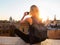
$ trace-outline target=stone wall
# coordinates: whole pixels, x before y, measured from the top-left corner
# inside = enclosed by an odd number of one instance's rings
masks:
[[[53,39],[60,39],[60,30],[48,30],[47,34],[48,38]]]

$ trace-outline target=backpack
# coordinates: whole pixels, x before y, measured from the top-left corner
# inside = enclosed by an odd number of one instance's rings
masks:
[[[29,25],[29,33],[30,43],[35,43],[33,44],[38,43],[44,41],[47,37],[47,30],[45,26],[44,27],[43,23],[37,23],[37,19],[36,21],[35,18],[32,18],[33,24],[31,25]]]

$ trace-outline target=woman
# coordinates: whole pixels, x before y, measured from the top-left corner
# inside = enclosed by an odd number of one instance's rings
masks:
[[[25,23],[26,22],[29,26],[29,34],[26,35],[20,31],[21,32],[18,31],[20,34],[17,33],[17,29],[16,32],[24,41],[25,41],[32,44],[38,43],[46,39],[47,38],[42,36],[44,34],[40,34],[41,36],[41,39],[38,33],[40,33],[40,32],[36,30],[46,30],[42,27],[43,25],[41,19],[39,17],[39,10],[37,6],[36,5],[32,5],[30,8],[30,10],[29,15],[26,15],[22,21],[21,22],[21,23]],[[43,32],[42,31],[42,33],[43,33]]]

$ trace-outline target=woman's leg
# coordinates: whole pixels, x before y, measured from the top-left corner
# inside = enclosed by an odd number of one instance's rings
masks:
[[[29,35],[27,35],[20,31],[19,29],[15,29],[15,34],[17,35],[27,43],[31,42],[30,41],[29,38]]]

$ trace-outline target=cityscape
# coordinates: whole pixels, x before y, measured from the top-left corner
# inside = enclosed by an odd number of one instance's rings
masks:
[[[21,29],[19,30],[25,34],[29,34],[28,28],[30,27],[25,24],[26,23],[20,24],[20,20],[18,21],[13,20],[12,16],[11,18],[10,16],[9,21],[7,20],[0,20],[0,36],[8,37],[19,37],[15,35],[14,30],[16,26],[17,29]],[[47,35],[49,39],[60,39],[60,20],[57,20],[56,18],[56,14],[54,17],[54,20],[49,20],[49,18],[47,18],[47,20],[42,23],[46,26],[47,30]],[[22,29],[20,28],[24,28],[24,30]],[[46,43],[41,43],[44,44]],[[21,26],[20,27],[20,25],[21,25]],[[14,28],[14,26],[15,26],[15,27]],[[13,39],[14,38],[12,38],[12,39]],[[19,39],[20,38],[18,38],[18,39]],[[48,40],[48,39],[47,38],[47,40]],[[20,41],[21,41],[21,40],[20,39]],[[24,42],[24,44],[25,44],[25,43]]]
[[[60,45],[60,0],[0,0],[0,45]]]

